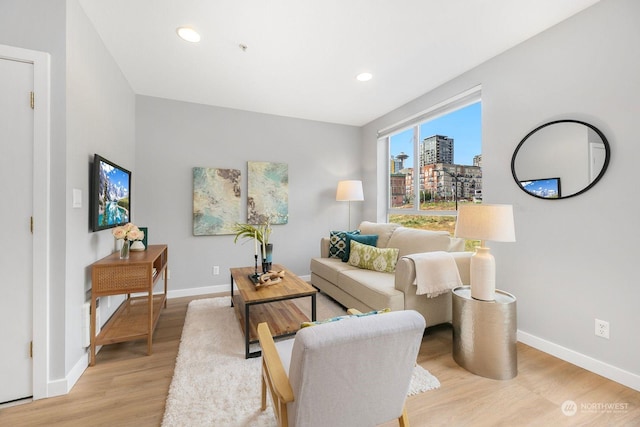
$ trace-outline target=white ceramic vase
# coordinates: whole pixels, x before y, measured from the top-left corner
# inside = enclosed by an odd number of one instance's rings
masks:
[[[146,249],[144,244],[139,240],[135,240],[137,241],[133,241],[130,248],[131,251],[143,251]]]

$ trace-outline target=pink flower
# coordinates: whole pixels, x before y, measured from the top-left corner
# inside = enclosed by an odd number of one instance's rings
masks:
[[[130,231],[128,235],[128,240],[142,240],[144,237],[144,232],[143,232],[136,227]]]
[[[115,227],[112,232],[113,236],[118,240],[122,239],[129,240],[142,240],[144,237],[144,233],[136,226],[132,223],[128,223],[127,225]]]
[[[127,233],[124,227],[120,226],[113,229],[112,233],[115,238],[119,240],[122,239],[126,238]]]

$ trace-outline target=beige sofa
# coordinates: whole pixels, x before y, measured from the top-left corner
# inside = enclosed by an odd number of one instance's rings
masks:
[[[406,228],[394,223],[374,223],[365,221],[358,226],[362,235],[378,235],[377,248],[399,248],[399,257],[394,274],[362,269],[352,266],[338,258],[329,258],[330,237],[322,237],[321,242],[321,256],[310,261],[311,283],[316,287],[346,307],[355,308],[363,312],[387,308],[397,310],[414,309],[423,315],[428,326],[451,322],[451,291],[430,299],[425,295],[417,295],[416,276],[414,262],[404,256],[412,254],[435,251],[443,251],[450,252],[455,262],[463,284],[469,285],[470,271],[469,271],[471,252],[464,252],[464,240],[450,237],[449,233]]]

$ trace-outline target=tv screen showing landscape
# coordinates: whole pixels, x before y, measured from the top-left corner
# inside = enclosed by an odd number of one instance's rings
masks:
[[[92,207],[91,224],[94,231],[115,227],[130,222],[131,190],[131,172],[104,158],[96,154],[94,158],[92,186]]]
[[[523,188],[532,195],[542,198],[549,198],[547,199],[559,198],[561,195],[560,178],[547,178],[543,179],[538,179],[523,181],[520,182]]]

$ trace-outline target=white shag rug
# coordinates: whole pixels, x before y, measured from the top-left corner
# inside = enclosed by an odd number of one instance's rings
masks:
[[[166,403],[162,426],[167,427],[187,426],[246,427],[271,427],[277,425],[270,405],[263,413],[260,409],[260,380],[261,358],[244,359],[244,340],[239,323],[231,306],[229,297],[193,300],[189,305],[184,325],[174,373]],[[438,380],[423,368],[417,365],[413,375],[409,395],[417,394],[440,386]]]

